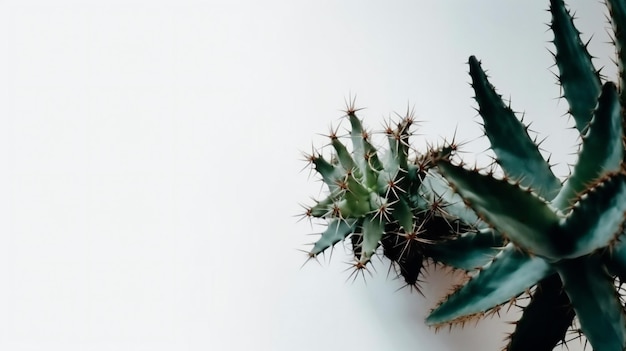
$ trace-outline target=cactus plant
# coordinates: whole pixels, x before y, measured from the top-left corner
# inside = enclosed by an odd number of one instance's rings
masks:
[[[314,152],[306,157],[328,188],[328,196],[305,210],[306,217],[320,218],[326,221],[326,228],[308,253],[309,258],[313,258],[331,248],[338,242],[349,240],[354,256],[354,275],[367,269],[372,257],[378,253],[381,245],[384,256],[393,262],[393,266],[409,287],[418,287],[420,272],[428,261],[447,264],[460,269],[469,270],[483,265],[497,253],[497,248],[503,244],[501,236],[493,234],[492,229],[481,229],[480,220],[456,198],[443,179],[433,170],[434,160],[452,152],[458,146],[452,143],[441,149],[431,148],[423,153],[414,152],[410,147],[411,128],[414,124],[413,114],[409,112],[395,124],[389,123],[384,132],[389,144],[388,150],[379,150],[372,144],[370,133],[365,130],[352,100],[345,113],[350,125],[349,142],[344,144],[341,137],[331,128],[329,138],[332,155],[328,160],[319,152]],[[462,256],[457,254],[459,248],[468,248]]]
[[[472,56],[469,60],[472,83],[486,135],[505,175],[497,180],[490,172],[467,168],[460,162],[453,162],[448,158],[440,158],[438,169],[464,201],[483,220],[510,241],[494,259],[476,272],[467,283],[446,298],[429,315],[427,323],[437,326],[479,316],[512,300],[536,286],[511,338],[506,350],[550,350],[562,340],[575,317],[581,331],[595,350],[623,350],[626,346],[626,312],[616,285],[626,281],[626,241],[623,236],[626,213],[626,169],[624,165],[624,139],[625,57],[626,2],[622,0],[607,0],[617,50],[620,74],[618,86],[612,82],[605,82],[593,65],[586,47],[563,0],[550,0],[551,26],[554,35],[555,59],[559,72],[558,79],[582,140],[577,162],[567,180],[561,185],[539,153],[522,124],[490,83],[478,60]]]
[[[485,133],[489,140],[498,166],[504,175],[496,178],[493,169],[469,168],[456,158],[455,142],[420,153],[411,149],[409,141],[412,118],[410,113],[394,126],[385,128],[390,147],[383,156],[371,142],[352,104],[346,112],[350,125],[351,152],[334,131],[329,137],[333,155],[329,161],[317,152],[307,157],[328,187],[328,196],[307,209],[306,215],[326,219],[327,227],[308,254],[312,258],[348,238],[355,254],[354,268],[364,269],[379,247],[383,246],[383,254],[394,262],[409,286],[417,284],[424,261],[428,259],[472,272],[469,280],[444,299],[428,316],[427,323],[437,327],[466,321],[498,310],[526,293],[531,297],[506,345],[507,350],[552,350],[572,329],[585,336],[595,350],[624,350],[626,346],[626,313],[619,287],[626,279],[626,243],[624,221],[626,214],[626,179],[624,130],[626,94],[626,0],[607,0],[619,68],[618,83],[603,82],[563,0],[550,0],[551,24],[559,84],[582,141],[577,161],[564,183],[555,176],[522,122],[496,91],[476,57],[469,57],[470,75]]]

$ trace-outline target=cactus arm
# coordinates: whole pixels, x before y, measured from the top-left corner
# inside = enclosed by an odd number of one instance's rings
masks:
[[[567,237],[567,241],[563,240],[560,248],[564,250],[562,258],[574,258],[589,254],[598,249],[610,246],[622,232],[624,219],[626,215],[626,174],[617,173],[608,176],[581,196],[581,198],[561,225],[562,231]],[[567,244],[572,243],[571,247]]]
[[[388,127],[386,131],[390,149],[387,155],[387,161],[385,164],[385,171],[379,178],[379,188],[383,189],[388,199],[392,217],[397,220],[406,233],[411,232],[415,229],[414,215],[411,210],[411,202],[407,190],[410,188],[419,188],[418,179],[409,175],[409,168],[408,160],[409,146],[408,142],[410,135],[409,128],[413,122],[412,118],[406,118],[399,122],[395,129]]]
[[[613,279],[605,272],[598,255],[591,255],[572,260],[564,260],[557,265],[557,269],[579,321],[580,327],[595,350],[609,350],[622,351],[626,345],[626,317],[613,283]]]
[[[345,172],[335,165],[332,164],[322,157],[323,156],[313,155],[311,158],[311,162],[315,168],[315,169],[322,177],[323,182],[327,185],[330,191],[332,192],[338,189],[337,183],[343,176]]]
[[[511,336],[506,351],[551,350],[561,341],[565,340],[565,335],[573,321],[575,314],[570,305],[569,299],[563,288],[560,278],[557,273],[552,275],[542,280],[537,286],[532,296],[529,304],[523,308],[523,313],[516,325],[515,330]]]
[[[369,137],[367,132],[363,128],[361,122],[354,112],[351,112],[347,115],[351,124],[351,138],[354,149],[353,151],[355,160],[358,166],[359,171],[362,173],[364,180],[364,185],[369,188],[375,188],[377,185],[379,171],[383,169],[383,166],[377,155],[376,148],[368,141]]]
[[[388,127],[386,132],[390,148],[390,153],[393,165],[397,165],[398,169],[406,172],[408,168],[408,163],[409,145],[408,141],[410,136],[410,131],[409,129],[413,122],[413,118],[408,118],[401,121],[395,129]]]
[[[348,235],[354,231],[358,224],[358,221],[351,219],[343,220],[335,219],[330,222],[325,231],[321,233],[321,237],[315,242],[313,247],[309,253],[310,256],[314,256],[322,252],[331,247],[338,242],[344,240]]]
[[[609,11],[614,34],[614,43],[617,54],[617,60],[619,79],[620,101],[622,106],[626,106],[626,27],[626,4],[624,1],[616,0],[607,0],[606,3]],[[624,126],[625,130],[624,135],[626,135],[626,126]],[[624,160],[626,163],[626,154]]]
[[[538,257],[531,257],[521,252],[509,244],[494,260],[486,265],[468,282],[450,296],[427,316],[426,322],[430,325],[439,325],[461,319],[465,316],[480,315],[493,308],[514,299],[542,279],[554,272],[553,268],[544,260]]]
[[[572,16],[566,8],[563,0],[550,0],[550,10],[552,17],[550,27],[554,35],[553,43],[556,49],[555,60],[560,73],[559,80],[563,90],[563,94],[570,107],[569,111],[575,120],[576,128],[582,133],[592,116],[592,112],[594,108],[601,89],[601,81],[598,73],[592,63],[591,56],[587,50],[586,45],[582,43],[579,32],[574,25]]]
[[[475,98],[479,106],[479,112],[483,120],[485,132],[490,141],[493,150],[497,157],[497,161],[508,177],[520,182],[524,186],[530,188],[545,199],[550,200],[557,194],[561,186],[560,182],[551,170],[549,165],[544,159],[535,144],[529,136],[526,128],[517,118],[511,108],[504,103],[501,97],[490,83],[478,60],[473,56],[469,57],[470,74],[472,81],[472,86],[475,92]]]
[[[528,191],[522,190],[519,186],[511,184],[505,180],[497,180],[490,176],[480,174],[476,171],[467,170],[460,166],[455,166],[447,161],[440,161],[438,165],[441,172],[456,190],[464,199],[466,203],[476,211],[486,222],[490,224],[519,247],[532,253],[548,258],[557,256],[559,253],[554,246],[558,238],[552,237],[559,234],[555,229],[558,228],[559,219],[548,204]]]
[[[331,143],[336,153],[339,163],[343,168],[344,170],[349,171],[355,167],[355,163],[345,145],[339,141],[338,137],[333,136],[331,139]]]
[[[457,238],[432,245],[427,246],[425,250],[425,255],[432,258],[435,262],[441,262],[452,267],[469,271],[483,266],[492,260],[502,249],[504,245],[504,241],[501,235],[492,229],[484,229],[479,231],[473,232],[473,231],[461,234]]]
[[[552,204],[560,210],[564,210],[570,206],[572,201],[594,181],[605,173],[619,170],[623,155],[621,109],[616,86],[610,82],[604,85],[598,101],[598,106],[586,132],[582,139],[582,148],[575,166],[571,175]]]
[[[624,1],[616,0],[607,0],[606,2],[610,13],[610,17],[614,32],[614,42],[617,53],[617,61],[619,68],[619,79],[621,90],[620,100],[623,104],[626,103],[626,83],[626,69],[625,65],[626,59],[626,53],[624,50],[626,47],[626,4]]]
[[[384,222],[380,218],[372,217],[366,217],[362,224],[362,234],[363,236],[361,252],[361,257],[360,261],[363,263],[367,262],[375,252],[378,247],[384,232]]]

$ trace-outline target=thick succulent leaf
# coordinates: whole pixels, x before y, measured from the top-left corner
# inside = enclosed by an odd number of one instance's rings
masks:
[[[523,186],[530,188],[545,199],[550,200],[558,193],[561,183],[551,170],[549,165],[544,159],[535,144],[529,136],[525,127],[517,118],[511,108],[504,103],[501,97],[490,83],[478,60],[473,55],[469,59],[470,73],[472,80],[472,86],[475,92],[475,98],[479,106],[479,112],[484,122],[485,133],[489,139],[493,150],[497,157],[498,162],[508,177],[521,182]]]
[[[591,57],[587,50],[586,45],[581,41],[579,32],[574,25],[572,16],[566,8],[563,0],[550,0],[550,11],[552,15],[551,29],[554,34],[553,42],[556,48],[555,59],[560,73],[559,79],[564,95],[570,107],[570,112],[575,120],[577,129],[582,133],[591,119],[601,88],[601,81],[598,73],[592,63]]]
[[[623,307],[619,300],[612,278],[604,271],[599,255],[590,255],[572,260],[564,260],[557,265],[557,269],[579,321],[580,327],[589,341],[593,349],[607,351],[623,351],[626,345],[626,320]]]
[[[562,250],[561,258],[574,258],[591,253],[595,250],[609,246],[622,232],[626,209],[626,175],[622,173],[616,173],[608,177],[585,193],[563,221],[561,228],[563,238],[559,241],[561,245],[557,246]]]
[[[519,251],[509,244],[494,260],[483,267],[472,279],[451,295],[430,314],[426,321],[430,325],[438,325],[450,322],[470,315],[481,314],[518,296],[554,271],[550,264],[541,258],[537,257],[531,257]]]
[[[351,233],[355,230],[358,224],[356,220],[348,219],[347,220],[333,219],[328,225],[326,229],[318,240],[314,245],[310,252],[311,255],[316,255],[331,247],[338,242],[343,240]]]
[[[379,245],[381,239],[384,232],[384,222],[379,218],[368,217],[363,220],[361,231],[363,236],[362,247],[361,261],[368,261],[375,252]]]
[[[538,284],[529,304],[523,309],[523,313],[516,325],[515,329],[505,350],[508,351],[552,351],[557,344],[565,339],[565,335],[572,323],[575,314],[569,303],[569,299],[563,288],[560,278],[558,274],[554,274],[542,280],[539,284]]]
[[[340,139],[336,138],[332,138],[331,143],[336,153],[339,163],[346,171],[351,170],[355,167],[355,163],[345,145],[338,140]]]
[[[460,235],[454,239],[426,246],[424,254],[437,262],[441,262],[452,267],[469,271],[483,266],[492,261],[495,256],[501,251],[504,245],[504,241],[503,237],[492,229],[484,229],[484,230],[468,232]]]
[[[466,203],[473,208],[475,212],[518,246],[534,254],[552,259],[559,256],[560,252],[555,246],[555,241],[561,237],[553,238],[554,235],[558,235],[559,218],[547,203],[530,192],[524,190],[519,187],[504,180],[497,180],[490,176],[480,174],[476,171],[467,170],[460,166],[453,165],[447,161],[441,161],[438,168],[460,195],[464,198]]]
[[[598,100],[598,106],[583,138],[582,147],[577,163],[561,191],[553,202],[554,206],[561,210],[571,206],[571,202],[595,180],[608,172],[613,172],[619,170],[623,155],[621,109],[617,89],[614,83],[608,82],[603,87],[602,92]]]
[[[622,0],[608,0],[606,1],[611,17],[611,21],[614,31],[614,36],[615,44],[618,56],[619,73],[620,81],[619,87],[626,87],[626,50],[626,3]],[[621,101],[626,103],[626,89],[621,89]]]

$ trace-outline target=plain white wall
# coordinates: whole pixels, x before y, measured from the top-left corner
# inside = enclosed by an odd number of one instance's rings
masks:
[[[547,1],[290,1],[146,0],[110,1],[22,1],[0,2],[0,218],[0,348],[7,350],[454,350],[499,350],[511,315],[481,322],[478,326],[436,333],[423,325],[424,316],[451,284],[442,271],[428,275],[423,296],[397,288],[402,284],[386,276],[388,262],[377,263],[375,276],[346,283],[345,252],[339,247],[329,265],[310,263],[300,268],[306,256],[297,250],[314,239],[305,235],[320,229],[296,220],[300,204],[321,193],[320,183],[309,177],[300,153],[325,143],[316,133],[325,133],[331,123],[337,125],[344,99],[355,94],[367,126],[380,129],[383,119],[410,106],[424,122],[418,144],[452,135],[455,126],[462,141],[480,136],[465,62],[471,53],[480,57],[502,95],[511,96],[514,109],[524,111],[557,162],[556,173],[565,176],[576,141],[565,116],[566,102],[553,99],[560,94],[550,70]],[[610,77],[614,76],[602,4],[579,0],[569,2],[578,11],[582,32],[595,35],[591,48]],[[473,153],[485,150],[485,140],[475,140],[467,146]]]

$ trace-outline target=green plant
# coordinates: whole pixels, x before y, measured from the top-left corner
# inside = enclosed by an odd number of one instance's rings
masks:
[[[355,275],[364,270],[381,245],[384,256],[391,260],[408,286],[417,287],[424,263],[429,260],[466,270],[474,269],[488,262],[502,244],[502,238],[488,229],[480,230],[481,224],[477,217],[456,198],[440,176],[433,171],[435,160],[453,151],[457,146],[453,143],[437,151],[433,147],[423,154],[410,149],[411,128],[415,122],[410,112],[394,125],[390,122],[385,131],[389,146],[388,150],[379,150],[371,142],[371,136],[363,127],[353,100],[345,113],[350,124],[349,143],[344,144],[333,128],[328,138],[332,154],[328,160],[317,151],[306,157],[322,179],[328,190],[328,196],[305,210],[305,216],[325,219],[327,226],[308,254],[311,259],[331,248],[338,242],[349,240],[354,256],[353,266]],[[464,255],[458,255],[459,248],[464,248]]]
[[[626,168],[624,164],[624,105],[626,101],[626,0],[607,0],[618,58],[619,83],[603,82],[563,0],[550,0],[555,61],[559,71],[558,80],[582,141],[577,162],[564,183],[555,176],[522,122],[497,93],[475,56],[469,59],[470,74],[484,128],[503,176],[497,178],[493,169],[468,169],[457,159],[455,142],[420,153],[411,149],[409,139],[413,117],[409,113],[396,125],[385,129],[390,148],[381,157],[351,105],[345,112],[350,123],[351,151],[333,131],[329,139],[334,155],[328,160],[316,152],[307,157],[328,188],[328,196],[306,210],[307,216],[323,218],[328,226],[308,254],[312,258],[348,238],[355,255],[354,268],[364,269],[379,247],[383,247],[383,254],[394,262],[408,285],[416,285],[426,259],[471,271],[469,280],[441,302],[427,318],[427,323],[437,327],[466,321],[492,312],[528,293],[530,298],[506,346],[507,350],[550,350],[566,340],[568,329],[583,334],[595,350],[624,350],[626,346],[626,313],[619,288],[626,278],[626,244],[624,222],[626,215]]]
[[[626,171],[624,167],[624,115],[622,108],[626,94],[625,87],[626,2],[622,0],[607,0],[617,51],[620,76],[619,89],[612,81],[604,83],[574,25],[573,19],[562,0],[550,0],[552,19],[550,27],[554,35],[555,59],[559,72],[559,81],[582,140],[577,162],[568,178],[562,185],[552,173],[523,125],[494,89],[476,57],[470,57],[469,62],[472,84],[486,134],[505,176],[497,180],[491,172],[467,168],[446,158],[439,158],[438,169],[464,201],[484,221],[510,241],[494,259],[472,275],[471,279],[442,302],[427,318],[427,323],[437,326],[442,324],[460,322],[498,308],[536,286],[509,342],[506,350],[550,350],[566,337],[566,332],[576,317],[581,331],[595,350],[623,350],[626,346],[626,313],[617,287],[626,279],[626,241],[623,236],[626,213]]]

